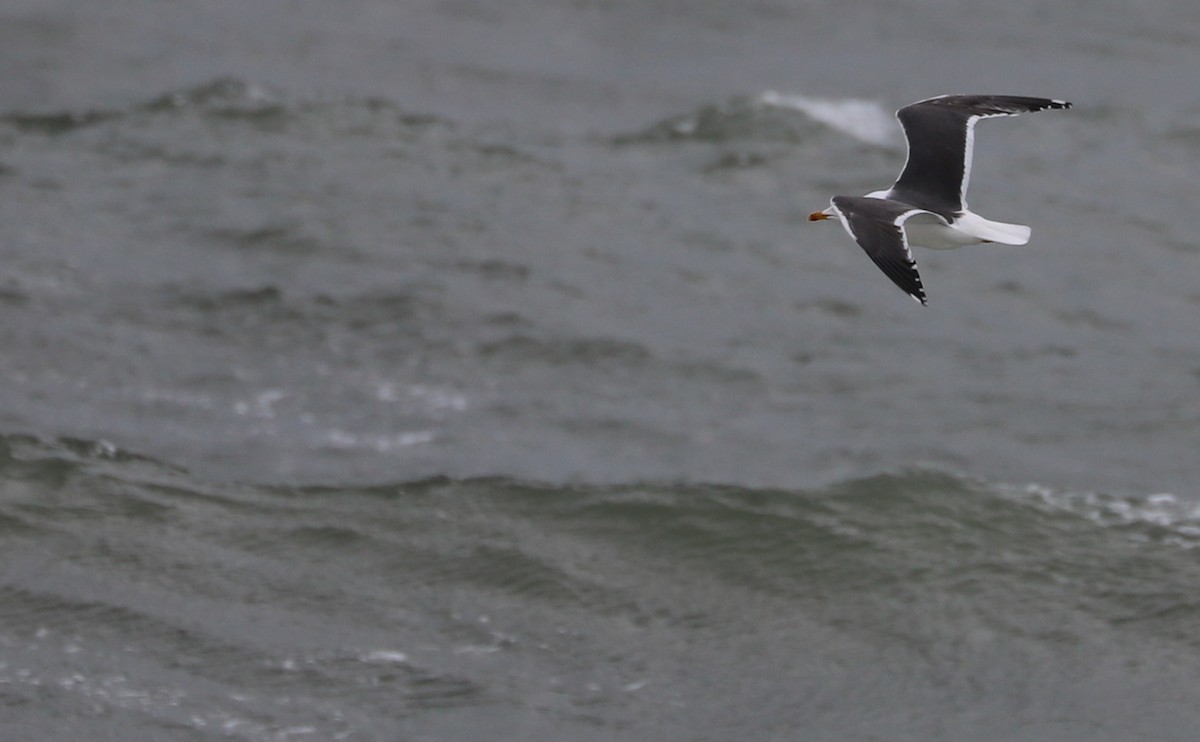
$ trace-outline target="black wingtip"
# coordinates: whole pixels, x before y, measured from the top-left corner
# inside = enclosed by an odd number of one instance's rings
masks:
[[[911,266],[914,274],[915,284],[915,291],[908,291],[910,296],[924,307],[928,306],[927,298],[921,277],[917,272],[915,262]]]

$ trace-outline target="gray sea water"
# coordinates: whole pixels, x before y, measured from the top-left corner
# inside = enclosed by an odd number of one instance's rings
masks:
[[[1200,728],[1200,246],[1194,226],[1200,194],[1200,9],[1192,2],[959,2],[460,0],[263,0],[253,3],[3,0],[0,13],[0,740],[62,740],[1197,740]],[[895,108],[943,92],[1065,97],[1075,109],[980,123],[970,197],[974,211],[1034,227],[1030,245],[916,253],[931,304],[923,309],[898,291],[835,224],[805,221],[833,195],[887,187],[904,161]]]

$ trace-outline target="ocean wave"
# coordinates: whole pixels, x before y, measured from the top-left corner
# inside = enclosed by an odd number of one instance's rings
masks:
[[[811,489],[750,488],[721,483],[649,482],[602,484],[535,482],[499,476],[461,479],[438,477],[344,488],[345,495],[440,491],[439,497],[478,498],[510,503],[519,512],[577,514],[592,525],[607,518],[643,526],[665,521],[667,513],[696,518],[715,516],[711,530],[722,538],[735,536],[738,523],[778,526],[783,532],[804,521],[836,534],[872,534],[886,540],[907,532],[933,532],[940,523],[948,535],[976,532],[981,544],[992,536],[1018,536],[1023,529],[1045,527],[1056,532],[1068,526],[1083,534],[1099,528],[1136,541],[1151,541],[1189,549],[1200,545],[1200,501],[1171,493],[1118,494],[1054,488],[1045,485],[991,482],[933,468],[918,468],[851,479]],[[71,438],[43,439],[29,434],[0,434],[0,478],[7,482],[55,483],[65,476],[87,475],[135,484],[168,480],[204,491],[225,485],[204,482],[171,463],[133,452],[108,441]],[[470,402],[455,390],[419,385],[401,389],[389,381],[375,391],[382,402],[402,401],[446,413],[462,412]],[[282,491],[327,495],[336,490],[326,486],[287,485]],[[426,433],[394,435],[395,444],[405,446],[428,442]],[[624,347],[600,344],[597,353],[627,358]],[[280,492],[279,487],[266,484],[243,486],[261,493]],[[349,434],[333,431],[335,445]],[[677,521],[670,528],[685,530]],[[644,517],[659,512],[664,518]]]
[[[728,484],[668,483],[593,484],[534,482],[504,477],[426,478],[367,486],[214,483],[102,441],[51,441],[13,434],[0,438],[0,529],[13,549],[37,539],[42,550],[69,546],[78,563],[114,579],[173,584],[195,591],[224,590],[221,565],[231,560],[256,566],[243,579],[284,601],[307,591],[287,576],[299,565],[352,572],[403,568],[389,577],[415,589],[464,589],[627,617],[636,623],[717,624],[731,620],[728,605],[680,606],[668,596],[697,580],[709,591],[735,590],[783,600],[857,602],[869,594],[880,610],[922,594],[987,601],[1067,600],[1106,620],[1149,620],[1176,631],[1174,610],[1197,575],[1191,552],[1200,542],[1200,504],[1162,493],[1137,496],[1076,492],[1036,485],[999,484],[930,468],[873,475],[806,489],[750,488]],[[401,449],[426,443],[426,438],[403,435],[388,437],[341,436],[323,445]],[[27,571],[24,558],[10,560],[9,576]],[[139,606],[117,600],[119,610],[141,612]],[[681,583],[661,584],[660,572]]]
[[[900,141],[898,124],[893,114],[878,102],[864,99],[832,99],[795,95],[786,95],[773,91],[766,91],[757,98],[764,105],[799,111],[815,120],[865,143],[884,147],[897,146]]]
[[[159,93],[124,106],[95,109],[48,111],[13,111],[0,115],[0,125],[7,125],[17,130],[48,135],[60,135],[131,117],[197,115],[215,120],[240,121],[277,128],[288,120],[312,113],[322,114],[339,109],[343,115],[327,119],[349,131],[360,130],[365,123],[364,114],[403,127],[449,126],[449,122],[436,116],[404,110],[390,101],[377,97],[329,100],[311,99],[295,99],[278,89],[241,78],[225,76]]]
[[[75,111],[13,112],[0,116],[0,121],[21,130],[53,135],[62,134],[142,113],[174,112],[184,110],[206,110],[219,115],[261,116],[281,113],[283,103],[265,87],[234,78],[222,77],[196,85],[160,94],[124,107]]]
[[[894,147],[900,144],[899,128],[891,112],[877,102],[859,99],[830,99],[766,91],[757,95],[735,97],[725,102],[704,105],[692,112],[667,118],[637,132],[616,137],[616,144],[629,144],[684,140],[718,143],[740,141],[799,143],[820,135],[822,131],[833,130],[863,143],[881,147]]]
[[[1127,532],[1134,538],[1159,541],[1188,549],[1200,547],[1200,502],[1187,500],[1171,493],[1155,493],[1142,496],[1122,496],[1086,491],[1056,490],[1039,484],[1029,484],[1021,486],[1000,486],[999,490],[1007,492],[1019,501],[1033,504],[1049,512],[1067,513],[1081,517],[1099,526]]]
[[[1047,672],[1102,645],[1118,651],[1133,641],[1194,647],[1196,509],[1179,497],[1090,495],[1040,486],[996,484],[931,467],[851,478],[820,487],[774,488],[683,482],[596,484],[530,481],[506,477],[400,479],[371,486],[215,483],[107,442],[0,435],[0,602],[0,684],[20,694],[53,692],[58,703],[85,703],[103,713],[127,711],[191,729],[234,729],[248,739],[278,739],[280,729],[311,729],[325,738],[351,732],[365,719],[392,719],[398,702],[407,711],[479,706],[546,693],[546,677],[567,678],[593,698],[605,687],[618,694],[672,692],[687,674],[673,668],[733,664],[748,677],[787,672],[797,662],[840,662],[860,657],[906,676],[915,667],[938,678],[992,678],[998,650],[1028,652],[1013,665]],[[1120,626],[1120,642],[1094,639]]]

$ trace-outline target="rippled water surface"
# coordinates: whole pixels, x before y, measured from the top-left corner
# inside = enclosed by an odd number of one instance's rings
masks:
[[[1187,3],[908,3],[454,2],[267,2],[204,8],[128,0],[97,4],[12,1],[0,13],[0,454],[0,739],[1070,740],[1195,740],[1200,523],[1200,254],[1191,225],[1200,148],[1200,15]],[[931,306],[907,300],[835,224],[805,221],[833,195],[886,187],[905,159],[894,108],[946,91],[1046,95],[1074,101],[1075,109],[980,123],[970,197],[974,211],[1034,227],[1030,246],[916,252]]]

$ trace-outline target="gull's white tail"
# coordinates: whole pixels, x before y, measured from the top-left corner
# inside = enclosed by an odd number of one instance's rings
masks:
[[[988,220],[970,211],[966,211],[960,215],[955,226],[960,230],[985,241],[1009,245],[1024,245],[1028,243],[1031,233],[1030,226]]]

